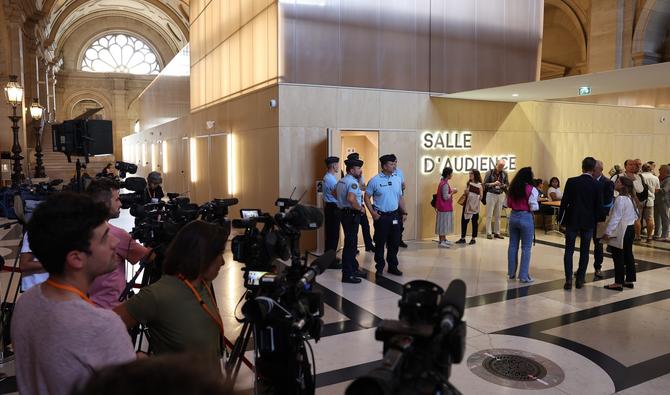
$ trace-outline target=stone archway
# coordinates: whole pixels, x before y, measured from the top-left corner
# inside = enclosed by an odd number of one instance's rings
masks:
[[[633,38],[632,57],[635,65],[639,65],[652,64],[666,61],[669,57],[666,53],[668,32],[670,31],[670,2],[664,0],[660,1],[656,0],[647,0],[644,5],[636,25]]]
[[[542,54],[542,60],[541,79],[556,78],[571,75],[582,74],[587,62],[587,34],[582,21],[574,10],[562,0],[545,0]]]

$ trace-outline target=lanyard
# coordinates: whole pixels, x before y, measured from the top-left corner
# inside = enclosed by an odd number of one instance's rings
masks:
[[[181,273],[176,276],[191,290],[195,297],[198,302],[203,309],[219,328],[222,334],[224,333],[224,329],[222,321],[218,313],[218,307],[216,302],[208,286],[205,283],[205,288],[210,297],[214,305],[217,309],[217,315],[213,314],[205,302],[195,288],[188,279],[185,278]]]
[[[78,289],[69,285],[62,284],[57,282],[52,279],[48,279],[45,283],[55,288],[63,290],[67,292],[73,293],[79,296],[83,300],[92,305],[95,306],[93,302],[82,292]]]

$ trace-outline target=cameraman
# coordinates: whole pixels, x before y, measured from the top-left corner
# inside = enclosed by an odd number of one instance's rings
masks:
[[[217,277],[220,267],[225,263],[222,256],[229,233],[224,227],[198,220],[186,224],[177,234],[168,249],[163,263],[164,274],[159,281],[141,289],[139,293],[114,309],[129,329],[140,323],[148,327],[151,349],[154,354],[178,353],[186,351],[196,353],[211,361],[211,367],[220,373],[221,341],[223,334],[223,325],[217,304],[211,289],[211,282]]]
[[[133,240],[125,230],[109,224],[110,232],[119,242],[115,249],[115,258],[116,266],[115,270],[96,278],[89,290],[89,296],[95,304],[106,309],[111,309],[119,304],[118,299],[126,285],[126,278],[125,261],[127,260],[133,264],[138,263],[143,257],[147,257],[152,251]],[[101,178],[93,181],[85,192],[95,201],[104,204],[109,210],[108,220],[119,217],[121,205],[119,194],[120,185],[117,181],[107,178]]]
[[[161,186],[162,182],[162,178],[160,173],[153,171],[148,174],[147,179],[147,186],[143,192],[142,199],[144,203],[157,203],[164,197],[164,193]]]

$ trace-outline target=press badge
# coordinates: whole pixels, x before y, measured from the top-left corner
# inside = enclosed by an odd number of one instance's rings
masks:
[[[395,225],[399,224],[398,223],[398,220],[396,219],[397,220],[393,220],[392,224]]]

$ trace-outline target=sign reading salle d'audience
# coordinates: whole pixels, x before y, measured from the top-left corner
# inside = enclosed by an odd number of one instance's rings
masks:
[[[422,156],[420,165],[422,174],[440,174],[443,168],[447,167],[451,167],[455,173],[462,173],[470,171],[472,169],[476,169],[483,173],[494,168],[498,160],[503,159],[506,163],[505,169],[513,172],[516,168],[517,156],[512,154],[490,155],[464,155],[459,153],[463,151],[468,151],[472,149],[472,132],[468,131],[425,131],[421,137],[421,148],[425,151],[432,151],[445,152],[441,155],[426,155]],[[458,151],[453,153],[450,151]]]

